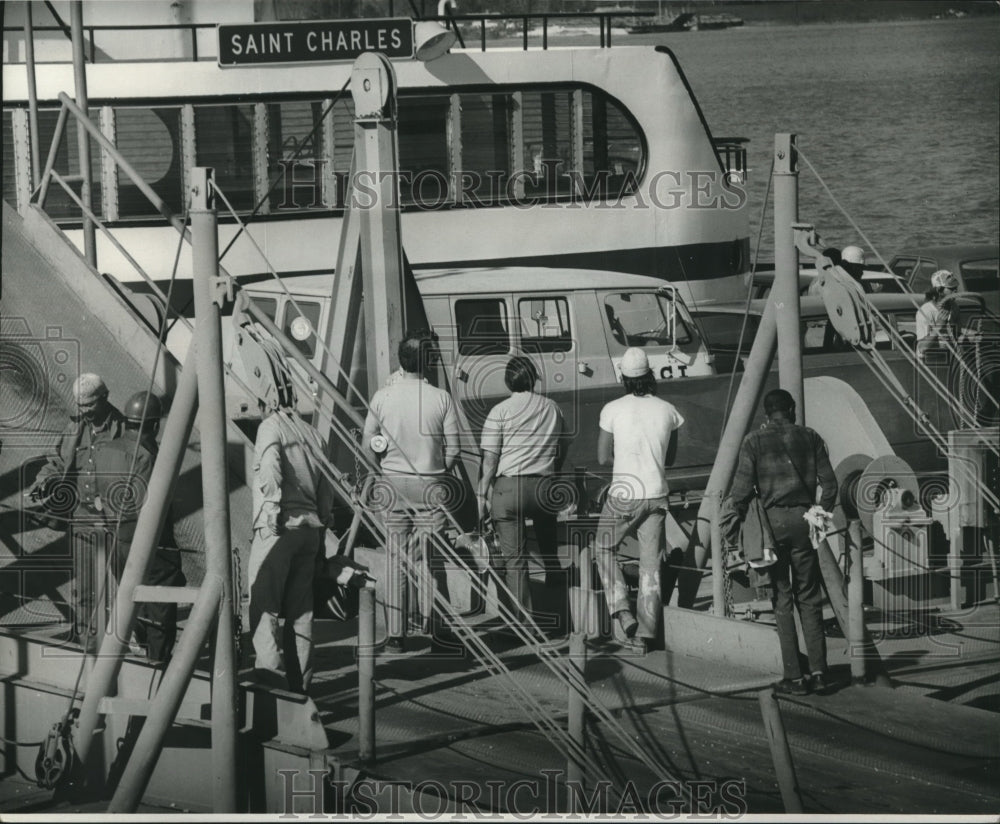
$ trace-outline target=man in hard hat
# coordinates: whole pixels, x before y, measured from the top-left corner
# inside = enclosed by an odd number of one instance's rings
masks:
[[[855,245],[850,245],[845,247],[841,252],[839,265],[846,272],[860,285],[865,292],[871,292],[872,290],[868,282],[863,279],[865,256],[863,249]]]
[[[294,393],[289,386],[276,387],[279,391],[261,408],[264,415],[256,437],[252,485],[253,501],[253,535],[249,563],[250,624],[255,657],[255,679],[265,684],[305,694],[312,679],[313,586],[317,559],[322,548],[326,528],[332,525],[333,489],[323,467],[325,444],[317,431],[294,411]]]
[[[672,404],[656,396],[656,380],[642,348],[630,347],[623,355],[619,366],[625,395],[603,406],[599,419],[598,461],[603,465],[613,464],[613,475],[597,528],[594,551],[609,611],[614,622],[615,640],[640,653],[657,635],[658,623],[662,614],[660,571],[668,490],[665,469],[674,463],[677,447],[677,432],[685,420]],[[617,550],[624,539],[634,532],[639,542],[639,587],[637,599],[637,620],[630,607],[624,578],[617,561]]]
[[[818,558],[811,541],[805,514],[818,502],[825,512],[832,511],[837,499],[837,483],[824,440],[812,429],[796,424],[796,407],[792,395],[784,389],[775,389],[765,395],[763,403],[767,418],[763,427],[747,435],[741,446],[736,470],[729,495],[741,520],[745,518],[753,497],[758,496],[775,546],[776,562],[767,567],[773,588],[772,601],[783,666],[783,678],[773,686],[779,692],[796,695],[825,691],[828,687],[825,639],[822,624],[823,590]],[[801,669],[794,608],[799,611],[810,671],[804,675]]]
[[[95,453],[102,444],[119,439],[124,431],[124,415],[108,401],[109,390],[101,377],[94,373],[82,373],[72,384],[72,394],[77,410],[25,496],[31,500],[43,504],[60,501],[69,503],[60,510],[68,515],[69,538],[72,549],[74,582],[72,599],[73,621],[71,640],[83,640],[86,649],[91,650],[96,646],[97,618],[94,610],[98,581],[103,580],[103,570],[94,570],[97,541],[106,547],[108,541],[97,487]]]
[[[916,350],[918,357],[924,358],[927,352],[936,349],[946,349],[949,343],[957,343],[961,326],[961,313],[955,297],[959,288],[958,280],[952,272],[942,269],[934,272],[931,277],[930,289],[925,293],[925,301],[916,311]]]
[[[141,390],[130,397],[123,408],[125,423],[122,438],[99,445],[95,451],[97,489],[106,527],[114,539],[111,568],[119,581],[130,551],[140,511],[145,503],[150,479],[158,450],[156,438],[162,413],[162,404],[156,395]],[[177,606],[175,602],[143,603],[138,606],[135,636],[150,661],[159,664],[168,662],[175,641]],[[168,505],[163,529],[157,541],[142,580],[143,585],[180,586],[184,584],[180,556],[173,535],[173,515]]]

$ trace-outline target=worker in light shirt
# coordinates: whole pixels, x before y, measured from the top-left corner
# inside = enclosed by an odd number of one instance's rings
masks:
[[[449,474],[459,455],[458,417],[453,400],[448,393],[431,385],[425,377],[435,362],[435,342],[430,332],[419,330],[407,334],[399,344],[398,355],[402,372],[373,395],[365,424],[362,442],[376,466],[386,487],[373,496],[384,503],[387,544],[385,599],[387,627],[386,653],[405,653],[408,628],[408,571],[416,571],[413,552],[420,545],[431,551],[429,536],[442,533],[446,524],[446,511],[454,496]],[[435,637],[443,640],[444,632],[434,631]]]
[[[557,517],[562,497],[553,485],[565,454],[565,426],[562,413],[554,401],[533,391],[538,379],[537,369],[529,358],[517,355],[508,362],[505,372],[505,383],[511,395],[490,410],[484,425],[481,438],[483,460],[478,495],[480,520],[491,514],[499,542],[500,556],[497,570],[515,600],[531,613],[532,602],[529,584],[525,517],[531,517],[537,543],[546,565],[546,587],[563,590],[565,582],[558,563]]]
[[[673,405],[656,396],[656,382],[643,349],[632,347],[624,353],[620,366],[625,395],[603,406],[599,420],[598,460],[603,465],[613,464],[613,477],[602,511],[595,539],[594,551],[617,641],[638,652],[645,651],[647,643],[656,638],[661,610],[660,568],[668,490],[664,469],[676,460],[677,431],[685,420]],[[637,620],[630,607],[624,578],[617,561],[617,550],[624,539],[635,532],[640,548]]]

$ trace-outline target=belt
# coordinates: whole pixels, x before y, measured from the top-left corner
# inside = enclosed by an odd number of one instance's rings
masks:
[[[498,478],[544,478],[549,477],[554,473],[534,473],[532,474],[506,475],[499,475]]]
[[[768,510],[778,508],[785,509],[791,509],[800,508],[807,509],[813,504],[805,503],[796,503],[794,504],[773,504],[764,508]]]

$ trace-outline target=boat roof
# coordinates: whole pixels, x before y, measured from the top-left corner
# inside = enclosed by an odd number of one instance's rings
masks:
[[[465,293],[480,293],[485,294],[592,290],[601,289],[661,289],[670,285],[664,280],[649,276],[602,270],[516,266],[479,268],[469,267],[420,270],[415,274],[419,290],[424,297]],[[285,289],[297,295],[327,297],[331,294],[333,274],[301,276],[248,284],[245,288],[255,293],[283,293]]]
[[[904,256],[930,256],[934,257],[943,256],[956,259],[964,259],[997,257],[999,247],[995,244],[960,244],[952,245],[914,246],[902,249],[894,253],[893,258]]]

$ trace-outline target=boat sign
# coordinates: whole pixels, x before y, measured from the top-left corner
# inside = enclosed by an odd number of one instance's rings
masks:
[[[413,56],[414,48],[412,21],[408,18],[273,22],[253,24],[223,24],[218,26],[218,61],[220,66],[234,66],[327,61],[352,61],[365,51],[378,51],[391,58],[408,58]]]

